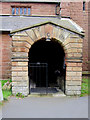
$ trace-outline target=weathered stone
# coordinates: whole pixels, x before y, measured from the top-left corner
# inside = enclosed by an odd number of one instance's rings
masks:
[[[82,43],[77,43],[79,42],[75,43],[70,43],[70,47],[74,48],[72,47],[76,48],[74,47],[78,48],[82,48],[82,46],[83,48]]]
[[[35,35],[36,33],[37,40],[41,39],[40,32],[40,27],[38,27],[34,29]]]
[[[64,45],[65,51],[67,55],[68,48],[69,50],[70,48],[70,44],[66,44],[68,45]]]
[[[27,39],[27,41],[30,45],[34,44],[34,40],[29,37],[31,36],[27,37],[26,41]]]
[[[23,36],[27,37],[27,34],[23,31],[19,32],[18,32],[13,35],[15,36]]]
[[[29,94],[29,90],[28,87],[12,87],[12,94],[16,95],[17,93],[21,93],[26,96]]]
[[[70,38],[69,38],[65,39],[66,40],[62,43],[66,46],[69,44],[70,40]]]
[[[22,71],[22,67],[12,67],[12,71]]]
[[[24,82],[29,81],[28,76],[14,76],[12,79],[13,82]]]
[[[45,26],[43,25],[44,26],[40,26],[40,34],[41,38],[45,38]]]
[[[20,71],[22,72],[17,72],[17,76],[28,76],[28,72],[26,72]]]
[[[12,70],[12,77],[15,76],[19,75],[18,74],[18,72],[13,72]]]
[[[28,82],[29,81],[23,82],[24,81],[20,82],[22,81],[18,82],[17,81],[12,83],[12,87],[27,87],[29,85]]]
[[[53,38],[57,38],[59,30],[59,27],[55,26],[53,28]],[[62,41],[62,39],[58,39],[61,41]],[[60,33],[60,35],[61,35],[61,34]]]
[[[74,86],[76,85],[72,86],[73,85],[67,86],[66,84],[66,90],[69,91],[80,91],[81,90],[81,86]]]
[[[81,81],[82,80],[82,76],[73,76],[75,77],[71,76],[66,76],[66,82],[67,80],[71,80],[75,81],[73,80],[77,81]]]
[[[29,52],[29,49],[25,47],[13,47],[12,50],[14,52]]]
[[[70,95],[68,96],[72,95],[70,96],[79,95],[81,94],[81,91],[76,90],[78,91],[67,91],[66,89],[66,95]]]
[[[18,42],[20,41],[16,42],[18,41],[13,41],[13,46],[16,46],[14,47],[19,46],[24,46],[25,44],[25,42],[23,41]]]
[[[79,86],[81,85],[81,81],[80,80],[74,81],[75,80],[70,80],[68,81],[67,79],[66,84],[68,86],[80,85]]]
[[[18,62],[18,66],[28,66],[28,62]]]
[[[78,67],[82,67],[82,63],[67,63],[67,67],[74,66]]]
[[[82,76],[82,72],[72,71],[69,72],[68,70],[66,73],[67,76],[74,76],[72,77],[77,76],[79,77]]]
[[[80,48],[69,48],[68,50],[67,48],[67,53],[73,53],[71,52],[76,53],[82,53],[82,49]]]
[[[12,62],[12,66],[17,66],[18,64],[18,62]]]
[[[82,71],[82,67],[67,67],[66,70],[69,71]]]
[[[37,38],[33,30],[33,27],[32,29],[26,30],[26,34],[34,41],[36,41]]]
[[[53,30],[53,26],[49,24],[48,24],[46,25],[45,26],[45,34],[46,38],[48,38],[47,34],[51,35],[50,36],[50,38],[52,38]]]
[[[73,38],[75,39],[71,38],[70,39],[70,43],[78,43],[76,42],[81,43],[83,42],[83,39],[79,38]]]
[[[24,52],[12,52],[12,56],[14,57],[18,57],[22,56],[23,57],[27,57],[28,55],[28,53]]]

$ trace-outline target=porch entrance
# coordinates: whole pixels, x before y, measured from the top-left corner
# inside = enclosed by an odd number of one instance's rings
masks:
[[[44,22],[42,17],[43,22],[39,22],[41,18],[37,18],[35,19],[39,19],[36,25],[36,22],[31,25],[31,26],[17,30],[11,32],[12,40],[12,85],[13,83],[12,90],[12,94],[22,93],[23,95],[27,96],[29,93],[29,84],[30,72],[28,69],[29,64],[32,63],[47,63],[48,65],[48,87],[54,88],[58,85],[60,89],[64,90],[66,95],[79,95],[81,94],[81,90],[82,70],[82,45],[83,41],[84,33],[83,29],[72,21],[72,19],[70,23],[70,19],[59,19],[61,20],[55,18],[55,20],[53,19]],[[64,69],[65,63],[66,65],[66,70]],[[66,78],[64,74],[65,73],[64,71],[66,71]]]
[[[65,56],[64,51],[62,47],[58,42],[53,39],[50,41],[46,41],[46,39],[42,39],[38,41],[31,46],[29,53],[29,68],[28,68],[29,70],[28,74],[29,78],[29,83],[30,93],[54,93],[59,92],[59,89],[63,91],[64,93],[65,89]]]

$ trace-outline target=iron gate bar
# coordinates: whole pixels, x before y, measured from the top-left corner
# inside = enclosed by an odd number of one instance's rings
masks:
[[[48,94],[48,65],[47,63],[46,72],[46,94]]]
[[[32,74],[31,77],[32,79],[35,80],[36,83],[36,87],[38,87],[38,86],[43,86],[43,84],[41,80],[42,78],[41,74],[45,72],[44,71],[46,72],[45,81],[44,81],[46,85],[45,85],[46,86],[46,94],[48,94],[48,64],[47,63],[29,63],[30,70],[31,74]],[[33,76],[34,73],[35,71],[36,76]],[[30,87],[30,93],[31,93],[31,87],[29,86]],[[31,84],[31,79],[29,79]],[[44,69],[41,69],[41,68],[44,68]],[[38,77],[39,77],[39,80],[38,80]],[[38,73],[38,72],[40,72]],[[38,83],[38,82],[40,82]],[[45,70],[46,69],[46,70]],[[44,71],[43,70],[44,70]],[[43,71],[43,72],[42,71]]]

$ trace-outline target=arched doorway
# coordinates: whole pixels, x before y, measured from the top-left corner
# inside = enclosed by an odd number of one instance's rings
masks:
[[[63,63],[61,59],[61,62],[59,62],[63,65],[64,60],[64,56],[65,56],[66,72],[66,80],[65,85],[63,84],[65,83],[61,82],[63,85],[60,86],[65,86],[65,88],[66,89],[61,88],[66,91],[65,92],[66,95],[80,95],[81,91],[82,70],[82,51],[83,33],[79,32],[75,29],[73,30],[68,27],[64,27],[62,23],[61,27],[58,23],[49,22],[45,22],[47,23],[40,24],[23,29],[17,31],[11,32],[13,33],[12,38],[12,93],[14,94],[21,93],[25,95],[26,97],[29,93],[29,81],[28,77],[29,73],[28,66],[29,66],[28,61],[29,61],[28,54],[31,49],[32,46],[39,46],[40,48],[40,41],[43,41],[42,44],[43,45],[44,43],[47,48],[47,49],[44,49],[45,53],[44,56],[48,54],[48,56],[52,56],[50,58],[46,57],[45,63],[47,63],[47,60],[49,59],[51,62],[48,61],[48,65],[50,62],[50,65],[55,65],[54,67],[50,67],[49,78],[49,84],[53,83],[55,87],[55,81],[56,83],[57,79],[52,79],[56,77],[55,76],[53,77],[54,74],[51,73],[54,73],[57,69],[61,69],[59,70],[62,71],[62,67],[60,68],[56,67],[57,65],[59,66],[61,64],[58,64],[60,59],[58,56],[62,56],[63,59]],[[60,47],[56,47],[57,48],[61,49],[61,50],[63,53],[65,52],[63,55],[63,57],[61,53],[60,55],[60,49],[57,55],[55,52],[53,52],[52,53],[53,49],[56,51],[55,49],[55,45]],[[41,62],[43,61],[44,63],[44,59],[43,57],[39,57],[37,60]],[[71,23],[71,27],[78,27]],[[46,39],[50,39],[51,41],[52,42],[48,41],[46,43]],[[37,51],[34,47],[36,54],[37,52]],[[48,50],[50,52],[46,52],[48,48]],[[39,50],[42,54],[41,50],[40,49]],[[54,62],[54,61],[57,63],[56,65]],[[59,42],[61,43],[59,45],[58,41]],[[36,61],[31,61],[34,62],[38,62]],[[40,54],[37,56],[41,56]],[[52,47],[49,46],[53,46],[53,48]],[[64,50],[64,52],[63,52],[63,48]],[[45,84],[42,85],[45,86]],[[48,46],[47,44],[48,42]]]
[[[65,53],[63,48],[61,44],[55,39],[50,39],[49,41],[45,38],[43,38],[39,40],[32,45],[30,49],[28,54],[29,56],[29,63],[28,61],[29,67],[29,73],[28,71],[30,86],[30,90],[32,93],[32,89],[41,88],[46,88],[44,87],[52,88],[56,88],[61,89],[64,93],[65,89]],[[45,65],[43,66],[42,66],[40,65]],[[46,65],[48,66],[44,66]]]

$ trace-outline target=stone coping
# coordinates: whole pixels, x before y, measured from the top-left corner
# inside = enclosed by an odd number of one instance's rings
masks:
[[[84,33],[79,32],[74,30],[67,27],[65,27],[54,22],[48,21],[44,22],[43,22],[30,26],[20,29],[15,30],[10,32],[11,34],[22,31],[29,29],[31,29],[35,27],[37,27],[43,25],[50,24],[63,28],[75,33],[83,36],[84,38]]]

